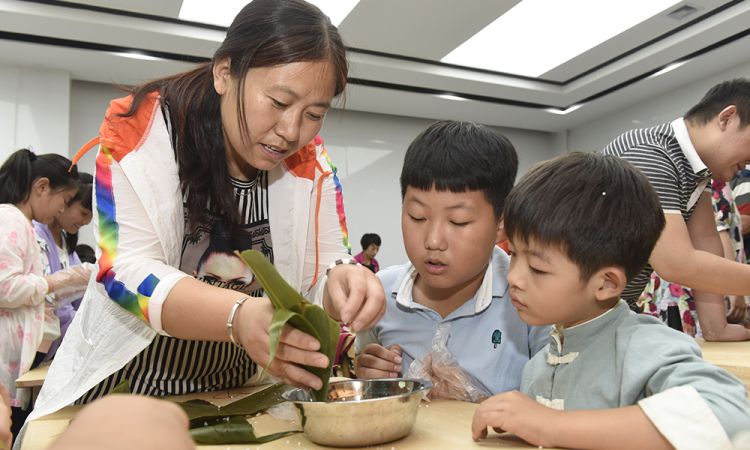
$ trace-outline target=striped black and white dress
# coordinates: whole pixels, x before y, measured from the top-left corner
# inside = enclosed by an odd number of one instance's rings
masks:
[[[258,369],[242,349],[228,342],[186,340],[161,335],[157,335],[149,346],[121,369],[104,380],[81,397],[76,403],[87,403],[105,395],[123,380],[129,380],[131,392],[151,396],[179,395],[199,391],[221,390],[243,385]],[[256,179],[251,181],[231,180],[235,197],[243,222],[239,230],[231,231],[220,221],[187,230],[183,243],[180,269],[202,281],[217,286],[236,290],[255,296],[263,295],[262,289],[247,268],[233,254],[234,250],[255,249],[262,252],[273,262],[273,256],[268,218],[268,181],[266,172],[260,171]]]
[[[657,193],[664,213],[680,213],[686,223],[690,219],[700,196],[706,189],[711,175],[707,169],[696,171],[695,166],[686,155],[686,151],[692,151],[694,161],[697,156],[693,149],[686,150],[681,147],[674,126],[684,126],[681,119],[677,119],[681,122],[676,121],[649,128],[631,130],[621,135],[604,148],[602,153],[617,156],[628,161],[641,170],[649,180]],[[622,298],[632,306],[638,299],[648,282],[653,269],[650,264],[629,282],[622,294]],[[685,145],[689,145],[689,138],[685,137],[681,139]]]

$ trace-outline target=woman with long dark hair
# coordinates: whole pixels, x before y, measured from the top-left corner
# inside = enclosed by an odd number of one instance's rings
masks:
[[[384,294],[376,277],[366,268],[336,260],[349,257],[341,188],[318,133],[334,98],[344,91],[348,70],[344,46],[336,28],[319,9],[301,0],[254,0],[238,13],[211,62],[191,71],[147,83],[133,90],[132,95],[112,102],[101,127],[96,165],[94,226],[99,246],[97,284],[88,289],[75,319],[52,364],[32,417],[45,415],[73,402],[85,403],[102,396],[123,380],[128,380],[133,393],[160,396],[241,386],[270,362],[268,328],[274,310],[256,280],[214,285],[192,276],[210,244],[213,231],[228,231],[245,237],[229,240],[244,243],[266,255],[285,279],[311,301],[320,302],[332,316],[358,329],[368,328],[383,314]],[[269,372],[295,384],[319,388],[322,382],[299,365],[328,366],[315,338],[287,327]]]

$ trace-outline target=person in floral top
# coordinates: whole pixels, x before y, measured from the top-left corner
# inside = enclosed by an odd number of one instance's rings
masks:
[[[637,304],[643,308],[643,312],[666,320],[668,306],[675,303],[678,307],[682,324],[683,331],[691,336],[695,336],[699,334],[695,301],[692,290],[688,287],[662,279],[656,272],[652,272],[650,281],[641,295]],[[728,184],[720,180],[712,180],[710,184],[712,203],[714,210],[717,229],[723,244],[725,257],[743,263],[747,262],[741,232],[740,215],[734,200],[731,188]],[[745,297],[741,296],[727,296],[728,308],[727,319],[733,323],[744,323],[750,325],[750,315]]]
[[[71,163],[67,158],[54,154],[37,156],[27,149],[15,151],[0,168],[0,384],[8,391],[13,420],[13,430],[21,429],[28,401],[28,391],[15,389],[15,379],[29,370],[42,340],[45,303],[45,296],[56,291],[60,284],[61,276],[45,277],[43,273],[45,265],[31,220],[47,222],[64,209],[65,205],[78,192],[77,171],[75,167],[68,171]]]

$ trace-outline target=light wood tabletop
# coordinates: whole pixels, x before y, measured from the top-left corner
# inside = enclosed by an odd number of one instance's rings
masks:
[[[404,438],[390,443],[367,447],[370,450],[462,449],[470,449],[477,448],[524,449],[536,448],[511,435],[505,434],[497,434],[491,431],[488,438],[479,442],[472,442],[470,427],[474,411],[478,405],[459,401],[436,400],[428,403],[424,401],[420,406],[415,425],[410,434]],[[78,406],[69,406],[57,412],[29,423],[21,450],[44,450],[66,429],[69,422],[82,407]],[[199,446],[198,449],[244,450],[249,448],[276,449],[331,449],[311,443],[301,432],[262,445],[252,444],[242,444],[211,446]],[[274,418],[266,413],[248,420],[254,427],[258,436],[281,431],[301,429],[298,421],[288,421]],[[250,392],[238,390],[213,392],[180,397],[180,400],[191,398],[200,398],[218,404],[229,403],[224,399],[232,397],[234,402]]]
[[[705,360],[730,372],[744,382],[750,392],[750,341],[736,342],[708,342],[701,339],[696,340],[700,346]]]
[[[32,369],[15,380],[15,384],[17,388],[27,388],[31,390],[31,406],[33,406],[44,382],[51,362],[47,362],[40,364],[37,368]]]
[[[470,425],[476,404],[454,401],[439,400],[421,404],[414,429],[408,436],[397,441],[371,448],[401,450],[455,448],[467,449],[478,448],[528,449],[533,447],[511,435],[499,435],[491,432],[487,440],[476,442],[471,441]],[[698,340],[704,359],[730,372],[742,380],[750,391],[750,342],[709,342]],[[55,413],[37,420],[29,424],[22,450],[42,450],[47,448],[55,438],[65,430],[69,422],[82,407],[70,406]],[[328,447],[319,446],[307,440],[303,434],[299,433],[263,445],[249,444],[210,446],[199,446],[198,449],[242,449],[259,447],[265,449],[287,449],[292,448],[323,449]],[[196,394],[174,398],[177,402],[199,397],[218,405],[224,405],[241,398],[255,390],[251,388],[242,388],[234,390]],[[300,428],[297,421],[291,422],[277,419],[265,414],[250,419],[258,435]],[[15,383],[20,387],[40,387],[46,373],[47,367],[40,367],[19,378]]]
[[[16,387],[21,388],[34,388],[41,387],[46,377],[50,364],[49,362],[46,362],[33,369],[25,373],[15,380]]]

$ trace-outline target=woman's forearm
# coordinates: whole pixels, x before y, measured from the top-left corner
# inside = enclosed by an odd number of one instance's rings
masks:
[[[162,307],[161,319],[163,329],[172,336],[184,339],[223,341],[228,340],[226,322],[235,301],[247,295],[240,292],[214,287],[190,277],[185,277],[176,283],[168,295]]]

